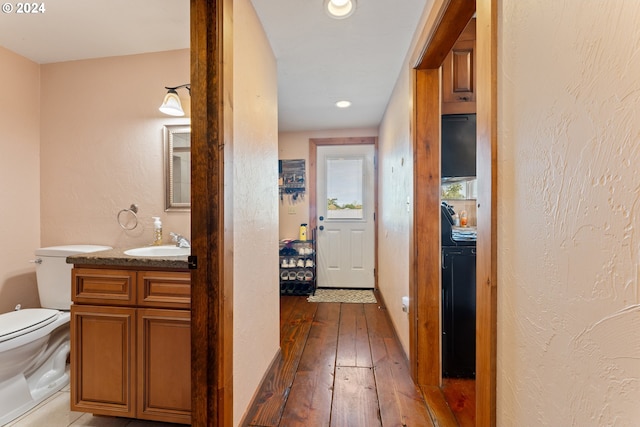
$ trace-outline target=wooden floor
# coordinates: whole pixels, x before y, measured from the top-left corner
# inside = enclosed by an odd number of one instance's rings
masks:
[[[306,297],[282,296],[281,301],[281,352],[267,376],[242,426],[277,427],[322,427],[371,427],[403,426],[408,427],[459,426],[456,418],[446,402],[445,396],[439,388],[422,391],[415,386],[411,378],[406,358],[396,336],[385,309],[376,304],[308,303]],[[424,399],[434,403],[435,408],[429,408]]]

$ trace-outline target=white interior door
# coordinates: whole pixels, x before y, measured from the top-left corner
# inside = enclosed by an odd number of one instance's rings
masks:
[[[375,147],[371,145],[330,145],[317,147],[317,237],[317,287],[344,288],[373,288],[375,283],[374,278],[375,211],[374,194],[374,163]]]

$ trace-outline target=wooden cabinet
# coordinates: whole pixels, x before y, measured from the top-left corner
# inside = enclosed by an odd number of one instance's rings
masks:
[[[187,424],[191,423],[190,362],[190,273],[181,271],[144,271],[75,267],[72,274],[73,298],[71,328],[71,410],[99,414]]]
[[[474,18],[469,23],[445,59],[442,66],[442,114],[471,114],[476,113],[475,62],[475,47],[476,23]]]

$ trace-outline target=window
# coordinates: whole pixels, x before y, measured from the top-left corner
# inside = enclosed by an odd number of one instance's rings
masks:
[[[441,199],[477,199],[477,179],[470,179],[472,180],[458,181],[450,181],[444,182],[441,186]]]
[[[329,158],[326,165],[327,169],[327,219],[363,219],[363,188],[364,158]]]

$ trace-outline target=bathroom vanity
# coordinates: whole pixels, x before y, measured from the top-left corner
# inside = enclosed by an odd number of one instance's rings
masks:
[[[116,249],[82,256],[70,256],[66,262],[74,264],[72,276],[71,339],[71,410],[106,415],[187,424],[191,424],[190,359],[190,302],[191,288],[190,273],[187,267],[187,257],[131,257]]]

